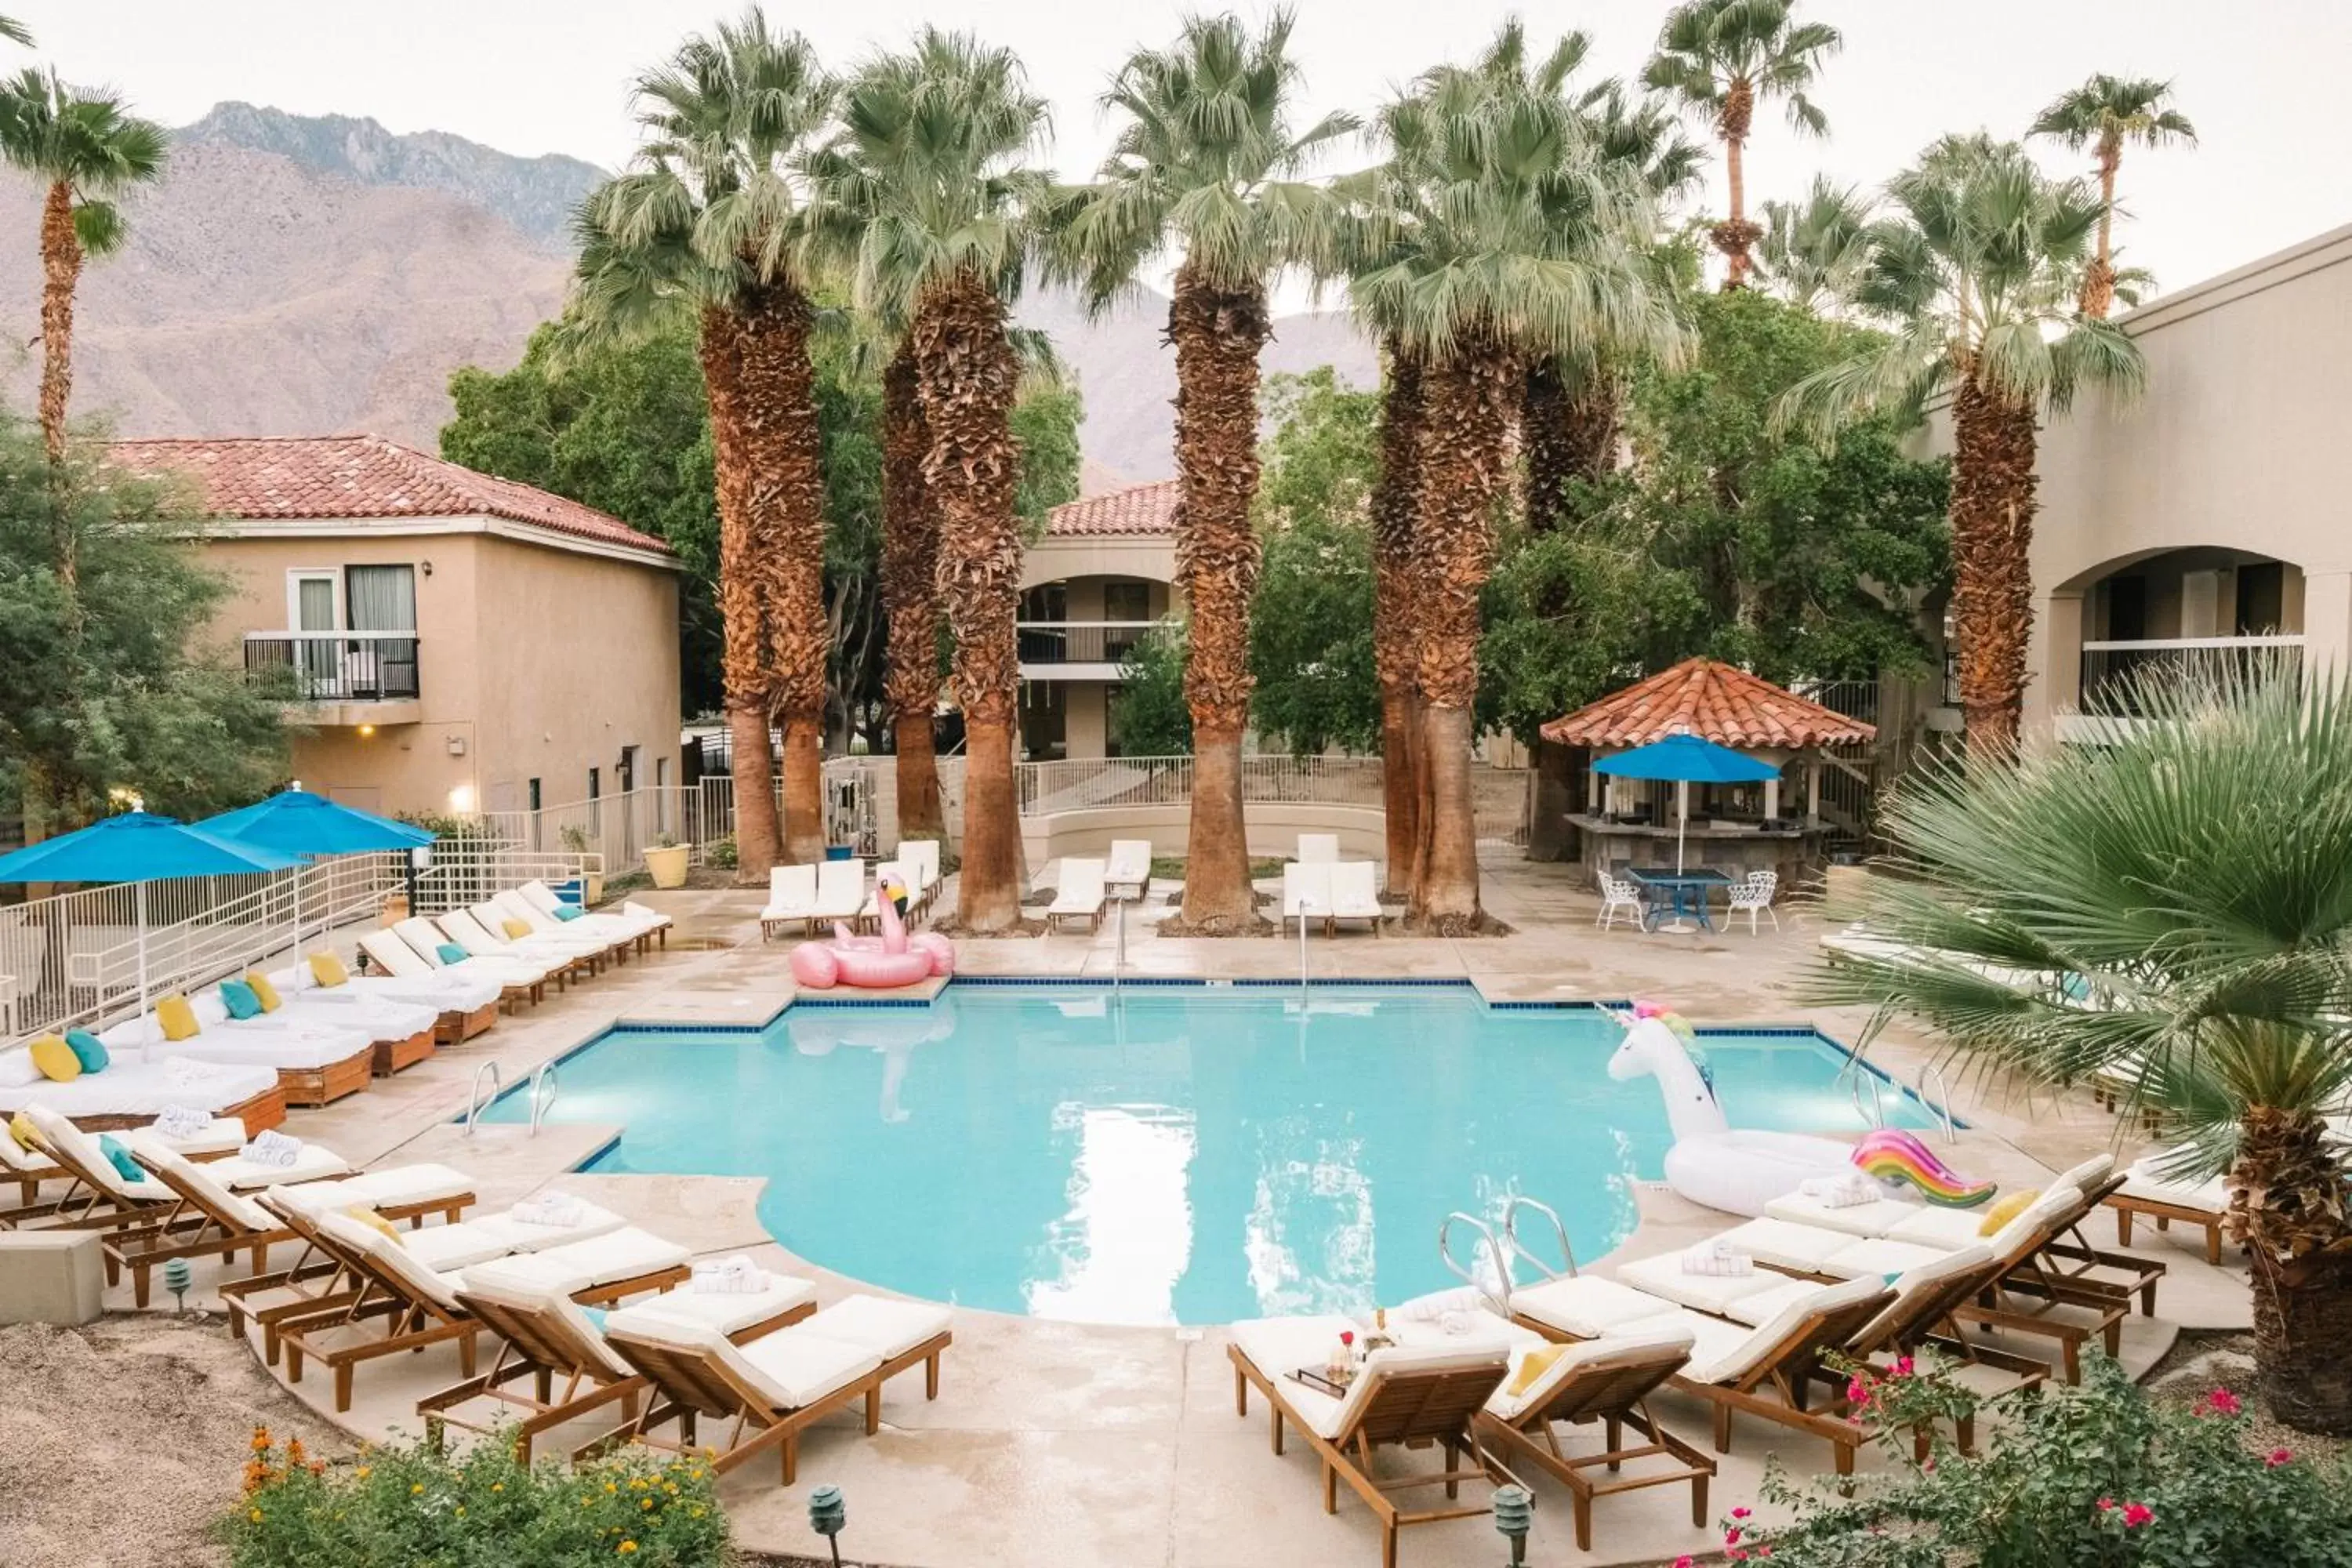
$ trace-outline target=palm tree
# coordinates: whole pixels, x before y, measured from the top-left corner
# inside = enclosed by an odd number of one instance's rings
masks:
[[[1690,0],[1669,13],[1643,79],[1648,86],[1675,94],[1691,115],[1707,121],[1724,145],[1728,188],[1728,215],[1710,234],[1728,265],[1725,289],[1742,288],[1749,272],[1750,249],[1762,232],[1746,215],[1744,152],[1759,101],[1776,97],[1784,100],[1790,126],[1801,132],[1822,134],[1827,120],[1806,94],[1822,62],[1843,46],[1840,32],[1825,24],[1794,22],[1795,0]]]
[[[1255,922],[1243,805],[1241,748],[1249,716],[1248,616],[1262,558],[1252,511],[1256,491],[1259,355],[1271,332],[1267,284],[1283,268],[1322,263],[1333,250],[1339,209],[1328,189],[1297,179],[1317,149],[1358,128],[1354,116],[1333,112],[1301,132],[1294,124],[1301,75],[1288,50],[1293,17],[1278,9],[1255,37],[1234,16],[1189,19],[1173,46],[1134,53],[1103,100],[1125,119],[1097,184],[1066,195],[1056,217],[1056,268],[1078,281],[1097,310],[1134,288],[1139,270],[1163,251],[1181,248],[1167,328],[1177,356],[1176,454],[1181,487],[1176,520],[1178,581],[1190,610],[1184,685],[1193,731],[1193,773],[1182,918],[1194,929],[1244,930]]]
[[[740,880],[761,883],[781,849],[803,861],[823,855],[822,751],[828,627],[822,597],[824,485],[809,340],[814,322],[806,204],[796,163],[830,117],[838,89],[799,35],[773,33],[756,5],[740,21],[688,39],[669,61],[638,79],[640,121],[650,135],[633,170],[600,187],[583,213],[580,331],[640,331],[669,311],[694,312],[710,408],[721,525],[719,578]],[[783,722],[787,840],[780,843],[769,769],[771,718]]]
[[[1372,326],[1423,357],[1415,473],[1413,635],[1421,752],[1413,916],[1441,932],[1474,929],[1480,916],[1469,763],[1477,671],[1479,600],[1493,557],[1493,513],[1506,486],[1529,361],[1537,356],[1679,351],[1681,338],[1667,300],[1654,288],[1644,256],[1654,216],[1648,192],[1601,157],[1572,107],[1555,94],[1529,90],[1524,32],[1511,23],[1475,67],[1433,70],[1381,112],[1380,126],[1391,152],[1379,185],[1393,209],[1385,238],[1354,275],[1352,300]]]
[[[1798,202],[1766,201],[1762,205],[1765,225],[1758,252],[1758,271],[1780,297],[1801,309],[1819,314],[1843,309],[1859,286],[1871,255],[1869,203],[1853,188],[1837,186],[1817,174],[1804,199]]]
[[[27,47],[33,47],[34,39],[28,28],[18,19],[0,15],[0,37]]]
[[[1776,423],[1803,422],[1823,435],[1875,409],[1921,410],[1931,398],[1948,395],[1955,436],[1950,511],[1960,693],[1969,750],[1982,756],[2010,755],[2018,742],[2026,651],[2033,613],[2029,552],[2036,498],[2035,456],[2040,419],[2068,411],[2080,389],[2099,384],[2133,396],[2145,381],[2145,363],[2136,343],[2107,321],[2074,315],[2072,309],[2104,202],[2085,181],[2044,176],[2016,142],[1995,142],[1981,133],[1941,140],[1886,187],[1895,215],[1871,228],[1872,259],[1855,297],[1858,307],[1888,321],[1891,331],[1792,387],[1775,410]]]
[[[2099,221],[2096,256],[2083,281],[2079,305],[2082,314],[2098,319],[2107,316],[2116,291],[2111,237],[2117,177],[2123,149],[2128,142],[2153,148],[2173,141],[2195,142],[2195,128],[2186,117],[2168,106],[2172,83],[2152,79],[2128,79],[2095,72],[2081,86],[2059,97],[2045,109],[2027,134],[2058,139],[2073,150],[2095,149],[2104,209]]]
[[[62,472],[70,390],[74,296],[85,258],[110,254],[127,239],[127,224],[115,198],[130,188],[162,177],[169,142],[163,127],[131,114],[120,94],[71,89],[55,73],[27,68],[0,85],[0,157],[46,185],[39,232],[43,275],[41,325],[43,361],[37,411],[50,468]],[[61,535],[58,568],[69,586],[76,576],[72,551]],[[7,36],[25,41],[19,28]]]
[[[1014,295],[1051,188],[1050,175],[1025,162],[1047,132],[1046,104],[1029,90],[1016,58],[969,37],[924,27],[906,53],[879,56],[858,71],[846,90],[841,132],[811,165],[821,183],[835,240],[850,258],[860,305],[906,321],[929,443],[922,475],[939,521],[938,587],[953,637],[956,691],[966,726],[965,817],[958,918],[969,930],[1004,930],[1019,921],[1020,844],[1013,780],[1017,687],[1015,633],[1023,541],[1014,510],[1020,456],[1008,422],[1022,371],[1008,329],[1006,300]]]
[[[893,715],[898,832],[901,838],[945,838],[945,820],[935,752],[935,721],[940,692],[937,574],[940,523],[923,474],[930,443],[920,401],[919,374],[910,339],[902,334],[883,372],[883,547],[880,570],[883,606],[887,626],[886,696]]]
[[[1418,646],[1414,626],[1420,439],[1423,405],[1423,360],[1419,349],[1398,334],[1390,334],[1384,344],[1385,374],[1381,404],[1379,473],[1368,503],[1372,533],[1374,576],[1374,661],[1381,697],[1387,877],[1391,893],[1411,898],[1420,845],[1420,707],[1418,698]]]
[[[1954,1052],[2032,1082],[2078,1085],[2103,1068],[2133,1067],[2138,1103],[2182,1143],[2163,1173],[2192,1181],[2226,1173],[2231,1195],[2224,1226],[2251,1251],[2256,1363],[2273,1415],[2296,1427],[2352,1434],[2352,1190],[2325,1121],[2352,1088],[2352,700],[2336,678],[2302,687],[2290,668],[2263,668],[2227,680],[2149,682],[2130,694],[2128,710],[2141,720],[2117,745],[2063,749],[2029,769],[1973,769],[1934,775],[1898,794],[1884,822],[1907,877],[1876,878],[1863,913],[1888,956],[1841,960],[1822,979],[1822,997],[1910,1016],[1945,1034]]]

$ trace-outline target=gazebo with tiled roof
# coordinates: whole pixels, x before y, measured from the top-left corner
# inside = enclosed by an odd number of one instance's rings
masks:
[[[1772,868],[1788,883],[1817,867],[1826,826],[1820,813],[1822,767],[1842,765],[1828,749],[1870,742],[1875,728],[1721,661],[1694,658],[1540,727],[1549,742],[1585,749],[1590,763],[1678,734],[1696,735],[1780,767],[1785,776],[1766,781],[1755,795],[1745,785],[1712,790],[1719,812],[1693,821],[1693,851],[1732,875]],[[1591,772],[1586,811],[1568,817],[1582,842],[1581,860],[1594,872],[1626,863],[1640,865],[1672,831],[1659,800],[1639,801],[1640,781],[1610,782]],[[1782,816],[1780,791],[1791,763],[1803,764],[1807,808],[1801,819]]]

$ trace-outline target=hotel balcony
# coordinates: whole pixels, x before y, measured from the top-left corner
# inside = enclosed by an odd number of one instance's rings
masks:
[[[417,637],[415,633],[268,631],[245,634],[244,664],[250,678],[287,682],[300,722],[324,727],[415,723],[422,720]]]
[[[2168,688],[2190,681],[2248,680],[2269,675],[2300,679],[2305,637],[2301,634],[2086,641],[2082,646],[2078,710],[2056,715],[2058,739],[2064,742],[2105,744],[2137,721],[2138,696],[2157,683]]]
[[[1129,653],[1160,622],[1150,620],[1097,621],[1024,621],[1016,622],[1020,678],[1024,680],[1117,681]]]

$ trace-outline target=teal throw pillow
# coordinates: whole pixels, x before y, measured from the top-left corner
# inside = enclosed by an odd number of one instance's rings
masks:
[[[436,951],[436,954],[445,963],[453,964],[463,963],[467,959],[468,953],[458,944],[448,942],[437,944]]]
[[[258,996],[250,985],[242,980],[224,981],[219,987],[220,996],[231,1018],[236,1020],[247,1020],[259,1016],[262,1011]]]
[[[554,918],[561,921],[572,921],[582,918],[583,911],[575,906],[565,904],[559,904],[553,911]]]
[[[608,1313],[606,1310],[583,1306],[578,1309],[600,1335],[604,1332]]]
[[[99,1141],[100,1149],[118,1173],[128,1182],[138,1183],[146,1181],[146,1174],[121,1143],[110,1135],[100,1134]]]
[[[101,1072],[110,1061],[109,1051],[96,1035],[85,1028],[68,1029],[64,1037],[66,1043],[79,1062],[84,1074]]]

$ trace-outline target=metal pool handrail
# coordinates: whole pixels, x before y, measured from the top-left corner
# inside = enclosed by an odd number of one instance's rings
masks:
[[[1950,1109],[1951,1096],[1948,1079],[1940,1063],[1931,1063],[1921,1075],[1921,1088],[1926,1090],[1931,1084],[1937,1086],[1934,1107],[1942,1121],[1946,1144],[1952,1147],[1957,1142],[1955,1119]]]
[[[546,1111],[551,1109],[559,1096],[560,1087],[553,1061],[542,1062],[535,1070],[530,1081],[530,1135],[535,1137]],[[542,1088],[546,1091],[543,1101],[541,1096]]]
[[[1885,1125],[1881,1080],[1876,1072],[1858,1071],[1850,1083],[1850,1098],[1859,1117],[1874,1128],[1882,1128]],[[1871,1105],[1867,1110],[1863,1106],[1861,1089],[1865,1081],[1871,1089]]]
[[[1441,1224],[1437,1240],[1443,1262],[1453,1272],[1488,1300],[1507,1319],[1509,1315],[1509,1301],[1512,1281],[1509,1259],[1502,1242],[1486,1222],[1461,1211],[1454,1211]],[[1496,1279],[1500,1290],[1499,1298],[1476,1278],[1474,1270],[1464,1266],[1452,1253],[1450,1239],[1452,1228],[1458,1222],[1474,1229],[1496,1264]]]
[[[1307,899],[1302,896],[1297,902],[1300,990],[1302,1000],[1307,995],[1309,984],[1309,963],[1307,942],[1307,913],[1311,906]]]
[[[1575,1278],[1579,1271],[1563,1222],[1550,1205],[1528,1196],[1516,1195],[1507,1200],[1503,1217],[1503,1242],[1512,1256],[1524,1259],[1549,1279]],[[1553,1268],[1542,1258],[1529,1251],[1518,1236],[1517,1220],[1522,1208],[1534,1211],[1549,1222],[1554,1233],[1564,1266],[1564,1271]]]
[[[465,1121],[465,1134],[469,1137],[473,1135],[479,1113],[486,1102],[480,1092],[482,1077],[486,1072],[490,1076],[491,1087],[488,1101],[495,1101],[501,1092],[501,1075],[496,1060],[485,1060],[478,1068],[469,1090],[469,1101]]]

